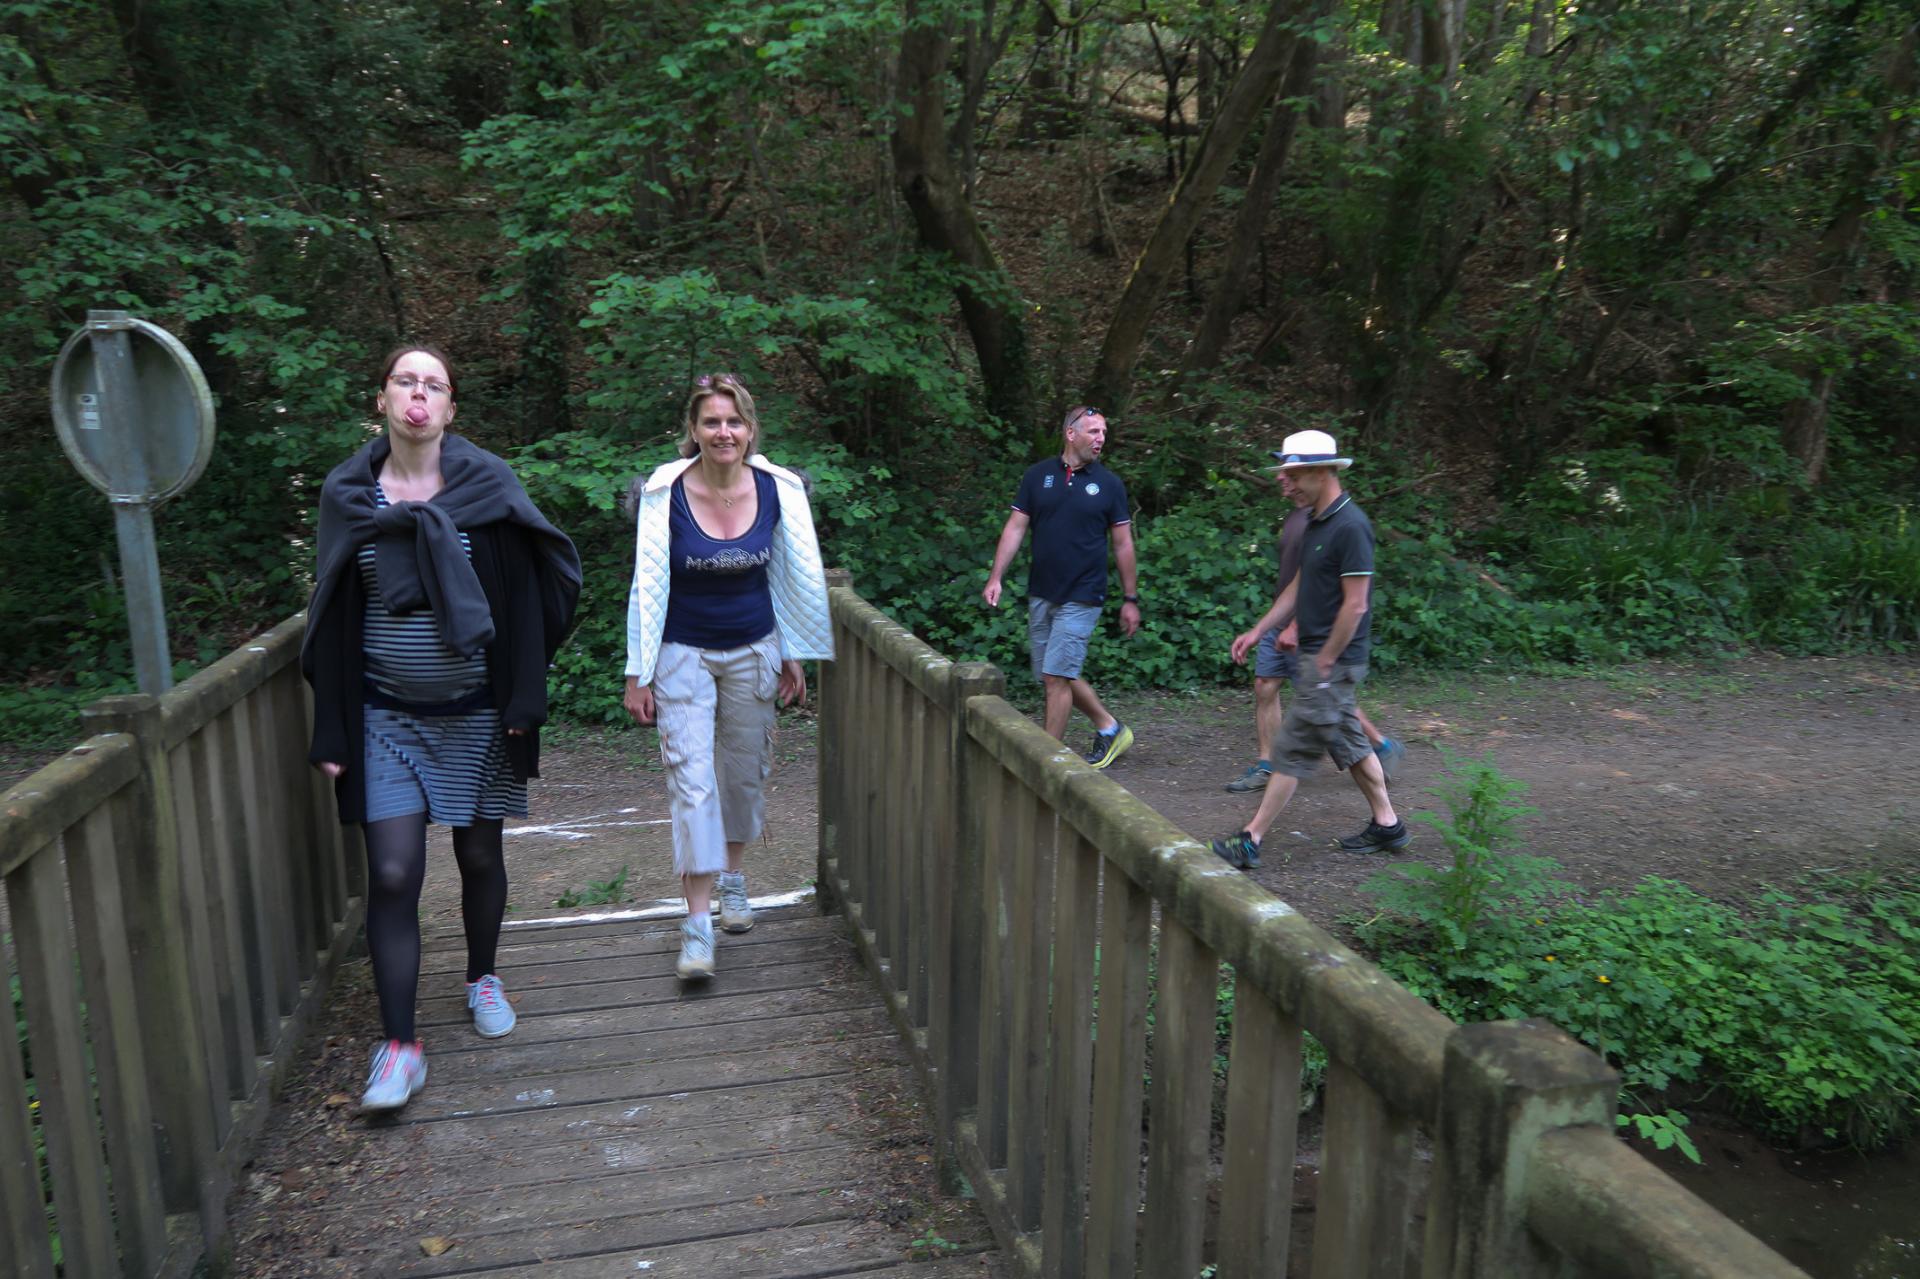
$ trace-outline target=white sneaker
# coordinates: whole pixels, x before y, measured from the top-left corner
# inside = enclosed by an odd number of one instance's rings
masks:
[[[728,933],[744,933],[753,927],[755,921],[747,891],[744,872],[736,873],[721,872],[718,876],[720,903],[720,927]]]
[[[389,1040],[377,1046],[373,1051],[368,1082],[360,1102],[362,1111],[385,1111],[401,1108],[425,1086],[427,1071],[422,1044],[418,1040],[408,1045],[396,1040]]]
[[[504,1036],[514,1029],[518,1018],[505,993],[503,984],[496,974],[487,974],[477,981],[467,984],[467,1005],[472,1014],[475,1031],[482,1037],[493,1038]]]
[[[703,980],[711,977],[715,970],[713,925],[710,916],[703,915],[698,917],[688,917],[682,924],[682,945],[676,965],[677,975],[684,980]]]

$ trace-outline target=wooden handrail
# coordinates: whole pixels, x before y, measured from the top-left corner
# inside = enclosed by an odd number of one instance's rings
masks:
[[[1218,1279],[1280,1279],[1286,1273],[1302,1031],[1318,1038],[1329,1058],[1321,1185],[1312,1270],[1317,1279],[1404,1275],[1416,1257],[1425,1279],[1561,1274],[1569,1265],[1604,1274],[1786,1279],[1802,1273],[1673,1183],[1612,1135],[1618,1078],[1594,1053],[1543,1022],[1457,1025],[1086,763],[1005,701],[993,667],[953,663],[856,595],[842,576],[829,591],[840,660],[821,678],[821,900],[843,910],[933,1100],[944,1176],[970,1182],[1005,1252],[1024,1276],[1156,1278],[1197,1274],[1212,1237]],[[1235,1010],[1221,1150],[1227,1174],[1211,1229],[1215,974],[1222,961],[1232,967]],[[1424,1132],[1432,1159],[1415,1157]]]
[[[0,795],[0,875],[11,920],[38,1111],[26,1109],[26,1060],[11,1028],[0,1037],[0,1222],[9,1241],[8,1274],[53,1275],[50,1228],[57,1230],[66,1274],[182,1277],[225,1246],[227,1196],[334,969],[360,928],[358,851],[345,840],[322,778],[306,764],[310,702],[295,666],[304,620],[296,615],[161,696],[103,698],[82,713],[93,737]]]

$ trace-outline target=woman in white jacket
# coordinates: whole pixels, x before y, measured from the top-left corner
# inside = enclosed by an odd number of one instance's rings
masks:
[[[759,425],[751,395],[733,374],[700,377],[687,400],[680,460],[657,469],[642,488],[637,519],[636,568],[629,601],[625,707],[639,724],[657,724],[670,795],[674,857],[689,909],[676,970],[682,979],[705,979],[714,973],[713,888],[718,875],[723,930],[743,933],[753,925],[742,860],[745,845],[761,834],[776,705],[805,700],[804,659],[831,659],[832,645],[824,575],[806,492],[800,478],[758,455]]]

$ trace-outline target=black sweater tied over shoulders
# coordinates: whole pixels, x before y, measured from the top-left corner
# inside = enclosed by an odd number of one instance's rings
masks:
[[[447,647],[466,656],[485,648],[490,686],[504,728],[525,730],[506,739],[509,762],[518,781],[538,775],[538,728],[546,721],[546,671],[570,628],[581,588],[580,560],[571,540],[541,514],[505,462],[461,437],[447,436],[442,445],[442,490],[429,502],[378,506],[374,482],[392,447],[382,435],[329,473],[321,497],[315,587],[307,615],[300,665],[314,692],[314,729],[309,760],[346,765],[334,788],[342,823],[365,820],[363,646],[365,595],[357,565],[358,547],[372,541],[381,595],[397,613],[428,606]],[[461,531],[469,536],[471,559],[460,547]]]

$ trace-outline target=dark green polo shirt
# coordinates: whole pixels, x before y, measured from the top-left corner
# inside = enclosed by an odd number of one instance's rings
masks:
[[[1349,494],[1343,493],[1325,513],[1310,517],[1301,545],[1299,584],[1295,604],[1301,655],[1318,654],[1330,634],[1344,598],[1344,578],[1374,575],[1374,536],[1371,523]],[[1365,663],[1369,658],[1371,610],[1362,616],[1351,640],[1337,660],[1342,665]]]

